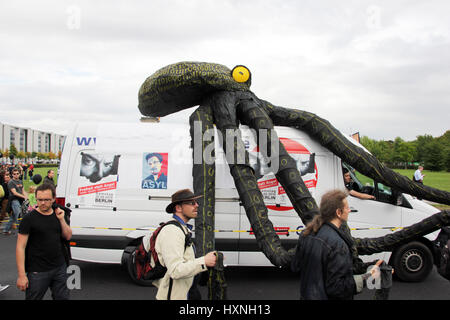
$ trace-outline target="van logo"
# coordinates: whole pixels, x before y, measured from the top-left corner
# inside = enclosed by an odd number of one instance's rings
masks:
[[[91,144],[91,141],[93,141],[93,144],[96,144],[96,137],[76,137],[78,146],[87,146]]]

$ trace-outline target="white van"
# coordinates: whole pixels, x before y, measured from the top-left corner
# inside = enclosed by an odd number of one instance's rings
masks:
[[[142,237],[157,228],[160,222],[166,221],[171,217],[164,211],[173,193],[182,188],[193,189],[192,168],[192,151],[190,143],[189,125],[154,123],[121,124],[115,123],[100,123],[98,124],[77,124],[66,138],[59,170],[57,193],[57,202],[72,209],[71,224],[73,231],[71,246],[73,259],[101,263],[126,263],[132,248],[140,242]],[[227,165],[224,159],[224,153],[216,138],[216,174],[215,243],[216,249],[224,253],[226,265],[247,266],[270,266],[270,262],[259,250]],[[408,195],[403,195],[398,205],[394,205],[390,188],[377,183],[351,170],[353,179],[375,195],[377,200],[362,200],[349,196],[348,200],[351,208],[349,223],[353,237],[374,237],[381,236],[417,222],[439,211],[426,203]],[[276,131],[288,152],[296,160],[304,182],[318,204],[322,194],[331,189],[345,189],[342,173],[343,164],[340,159],[302,132],[291,128],[277,127]],[[270,218],[286,249],[295,246],[303,225],[288,198],[271,172],[258,179],[258,184],[263,194]],[[362,258],[366,260],[381,258],[393,265],[399,278],[409,281],[419,281],[425,278],[432,269],[434,257],[431,241],[435,239],[438,231],[402,246],[393,251]],[[257,148],[251,130],[242,125],[242,138],[253,162],[258,158]],[[151,177],[153,172],[148,160],[152,156],[159,166],[159,178],[155,180]]]

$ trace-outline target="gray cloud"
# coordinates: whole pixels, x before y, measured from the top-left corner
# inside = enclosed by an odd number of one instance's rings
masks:
[[[409,141],[422,134],[440,135],[449,129],[450,22],[447,16],[450,6],[446,1],[341,1],[296,1],[290,0],[210,1],[204,0],[178,1],[43,1],[37,2],[20,0],[3,4],[0,13],[0,106],[3,122],[63,133],[72,121],[137,121],[140,117],[137,107],[137,93],[141,84],[151,73],[168,64],[185,60],[217,62],[233,67],[238,64],[247,65],[253,73],[252,90],[256,95],[277,105],[311,111],[327,119],[345,133],[359,132],[374,139],[394,139],[397,135]],[[185,122],[191,110],[161,120]]]

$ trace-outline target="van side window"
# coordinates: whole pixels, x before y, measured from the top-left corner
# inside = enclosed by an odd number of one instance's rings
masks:
[[[345,186],[349,190],[354,190],[358,192],[367,194],[372,195],[374,194],[374,182],[371,178],[364,175],[357,171],[352,167],[344,163],[342,168],[343,172],[343,177]]]
[[[358,192],[374,196],[376,201],[387,203],[395,205],[402,206],[410,208],[411,207],[407,200],[403,196],[400,192],[394,190],[390,187],[386,186],[379,182],[374,183],[373,179],[364,175],[353,168],[347,164],[343,163],[343,167],[344,183],[348,189],[354,190]],[[345,180],[345,173],[347,170],[351,178],[350,187]]]
[[[392,190],[390,187],[386,186],[381,183],[377,183],[376,189],[378,190],[378,200],[382,202],[391,203],[393,202],[392,194]]]

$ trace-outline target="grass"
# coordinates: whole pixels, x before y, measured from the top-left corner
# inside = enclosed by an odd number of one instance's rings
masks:
[[[445,191],[450,192],[450,172],[446,172],[442,171],[438,172],[424,170],[422,172],[425,176],[423,181],[425,185],[441,190]],[[415,170],[413,169],[394,169],[394,171],[411,179],[414,174]]]
[[[446,172],[442,171],[438,172],[423,170],[422,172],[425,176],[423,181],[425,185],[441,190],[445,191],[450,192],[450,172]],[[394,171],[411,179],[414,174],[415,170],[413,169],[394,169]],[[450,206],[443,204],[433,204],[433,206],[441,210],[450,210]]]
[[[431,187],[441,190],[445,191],[450,192],[450,172],[443,172],[445,171],[435,172],[423,170],[423,174],[425,174],[424,180],[424,184]],[[412,180],[415,170],[413,169],[392,169],[396,172],[407,177]],[[365,185],[366,183],[373,184],[373,179],[365,176],[358,172],[357,171],[356,175],[358,179]]]
[[[47,174],[48,170],[52,169],[53,170],[55,171],[54,182],[55,180],[55,186],[57,183],[57,171],[58,167],[54,166],[56,167],[51,167],[35,168],[33,172],[34,175],[39,174],[42,176],[42,181],[37,185],[33,183],[35,182],[30,181],[29,178],[28,173],[27,176],[28,179],[24,179],[23,181],[24,187],[24,189],[27,193],[29,190],[29,186],[37,186],[41,184],[42,184],[44,178]]]

